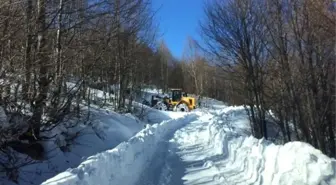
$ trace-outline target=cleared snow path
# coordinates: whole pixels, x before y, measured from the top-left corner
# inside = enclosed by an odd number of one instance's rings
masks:
[[[169,141],[162,141],[148,168],[142,174],[140,179],[135,185],[239,185],[254,184],[277,185],[332,185],[336,184],[336,161],[327,157],[320,152],[309,145],[301,142],[292,142],[285,145],[275,145],[264,140],[258,140],[252,137],[248,136],[247,118],[244,114],[243,107],[228,107],[222,111],[214,111],[210,114],[204,114],[198,120],[194,121],[175,132]]]
[[[120,144],[114,148],[90,157],[79,165],[77,168],[69,169],[42,183],[44,185],[89,185],[93,184],[100,185],[130,185],[135,184],[141,173],[146,168],[153,157],[161,146],[161,142],[166,139],[168,135],[175,132],[175,131],[191,121],[196,120],[198,116],[195,114],[184,114],[184,116],[179,115],[174,119],[164,121],[159,124],[149,125],[126,142]]]

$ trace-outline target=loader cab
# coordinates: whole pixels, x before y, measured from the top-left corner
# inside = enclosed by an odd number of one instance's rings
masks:
[[[172,89],[170,93],[172,94],[170,96],[172,101],[175,102],[180,101],[182,98],[182,91],[179,89]]]
[[[170,96],[172,101],[174,102],[179,101],[181,101],[182,97],[188,97],[188,94],[187,93],[182,91],[182,89],[170,89],[170,93],[169,96]]]

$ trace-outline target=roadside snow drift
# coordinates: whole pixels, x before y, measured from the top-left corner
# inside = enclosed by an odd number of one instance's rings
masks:
[[[213,151],[218,151],[214,154],[225,157],[218,162],[212,161],[209,168],[217,169],[213,171],[217,179],[224,184],[245,184],[300,185],[304,185],[336,184],[336,161],[327,157],[307,143],[299,142],[290,142],[284,145],[276,145],[263,139],[259,140],[250,136],[244,135],[240,128],[236,128],[237,122],[228,124],[221,121],[222,119],[215,118],[210,124],[208,128],[209,136],[208,145],[213,147]],[[239,112],[238,109],[233,112]]]
[[[113,149],[106,151],[90,157],[76,168],[68,170],[42,183],[44,185],[71,185],[75,184],[88,185],[94,184],[101,185],[131,185],[135,183],[141,174],[141,173],[148,165],[160,142],[169,134],[193,120],[197,117],[195,114],[186,114],[184,117],[163,122],[159,124],[149,125],[133,137],[127,142],[123,142]]]
[[[308,144],[301,142],[291,142],[284,145],[275,145],[270,142],[263,139],[259,140],[249,135],[249,122],[243,107],[228,107],[223,110],[214,111],[210,114],[205,114],[196,121],[177,131],[172,139],[170,140],[169,153],[166,157],[166,162],[161,173],[159,183],[152,183],[158,180],[153,178],[151,182],[143,183],[143,185],[147,184],[170,185],[180,185],[184,184],[189,185],[245,185],[249,184],[268,185],[332,185],[336,184],[336,160],[329,158]]]

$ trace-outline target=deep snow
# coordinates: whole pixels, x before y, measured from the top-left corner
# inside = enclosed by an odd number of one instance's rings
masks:
[[[329,158],[308,144],[301,142],[293,142],[282,145],[276,145],[263,139],[259,140],[250,136],[248,120],[243,107],[228,107],[222,105],[209,109],[195,111],[188,114],[154,111],[147,117],[158,121],[162,119],[171,118],[158,124],[150,125],[126,142],[121,143],[117,147],[95,155],[82,163],[76,168],[70,169],[44,182],[45,185],[60,184],[65,185],[69,184],[126,185],[179,185],[183,184],[194,185],[220,184],[229,185],[233,184],[298,185],[331,185],[336,184],[336,160]],[[164,115],[163,118],[157,114]]]

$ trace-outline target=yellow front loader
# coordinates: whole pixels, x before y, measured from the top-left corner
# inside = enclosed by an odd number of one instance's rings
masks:
[[[152,101],[151,103],[153,107],[158,109],[161,110],[171,110],[175,111],[188,112],[196,108],[196,103],[195,98],[191,97],[190,97],[180,89],[169,89],[169,96],[162,96],[164,97],[157,95],[152,97]]]

